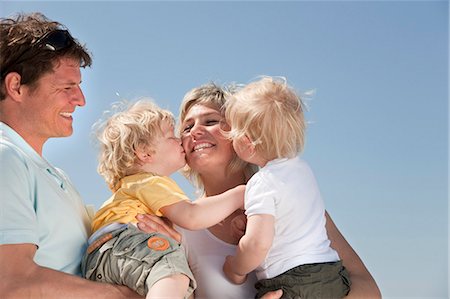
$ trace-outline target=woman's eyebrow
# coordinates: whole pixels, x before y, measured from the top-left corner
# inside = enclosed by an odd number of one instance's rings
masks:
[[[219,117],[223,116],[218,112],[209,112],[211,113],[202,114],[201,116],[205,117],[214,116],[221,116]]]
[[[193,118],[197,117],[202,118],[206,118],[212,116],[217,116],[222,117],[222,115],[218,112],[209,112],[207,113],[194,115],[193,117],[187,118],[182,122],[185,122],[192,121]]]

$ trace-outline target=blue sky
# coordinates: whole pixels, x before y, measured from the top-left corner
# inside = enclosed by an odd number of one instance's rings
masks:
[[[94,57],[93,67],[83,71],[83,85],[88,105],[74,113],[75,134],[70,138],[50,140],[44,149],[45,157],[68,173],[87,203],[99,206],[110,194],[103,180],[96,172],[96,151],[91,141],[91,126],[113,102],[124,98],[132,100],[141,96],[151,96],[160,105],[177,115],[179,102],[189,89],[210,81],[245,83],[259,75],[285,76],[290,84],[300,91],[315,90],[315,95],[309,102],[307,142],[304,157],[309,162],[317,177],[327,209],[344,235],[361,257],[379,284],[384,298],[448,298],[448,238],[449,234],[448,181],[448,65],[448,1],[365,2],[360,1],[218,2],[149,2],[82,2],[1,1],[0,15],[4,17],[16,12],[41,11],[50,18],[65,24],[74,36],[87,45]],[[185,191],[192,195],[192,188],[180,175],[174,176]]]

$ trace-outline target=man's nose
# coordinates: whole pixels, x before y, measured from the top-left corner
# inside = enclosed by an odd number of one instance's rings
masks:
[[[77,86],[76,90],[75,90],[73,95],[72,96],[72,102],[76,103],[77,106],[85,106],[86,103],[85,98],[80,86]]]

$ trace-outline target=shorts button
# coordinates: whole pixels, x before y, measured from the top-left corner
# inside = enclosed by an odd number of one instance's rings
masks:
[[[96,278],[99,280],[103,279],[102,278],[102,275],[101,274],[97,274]]]

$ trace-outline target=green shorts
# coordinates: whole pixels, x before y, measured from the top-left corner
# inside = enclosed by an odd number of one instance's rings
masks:
[[[341,261],[336,262],[322,263],[300,265],[281,274],[273,278],[260,280],[255,285],[257,292],[256,298],[261,298],[266,292],[282,289],[283,293],[282,298],[308,298],[322,299],[341,298],[347,295],[350,290],[351,284],[348,273]]]
[[[127,286],[142,296],[146,295],[151,287],[159,280],[165,277],[177,274],[183,274],[190,278],[190,282],[188,291],[186,298],[191,295],[196,287],[196,283],[193,275],[189,267],[183,248],[174,240],[158,233],[154,233],[148,234],[141,231],[131,224],[125,227],[99,237],[89,248],[82,261],[82,272],[85,277],[91,280]]]

